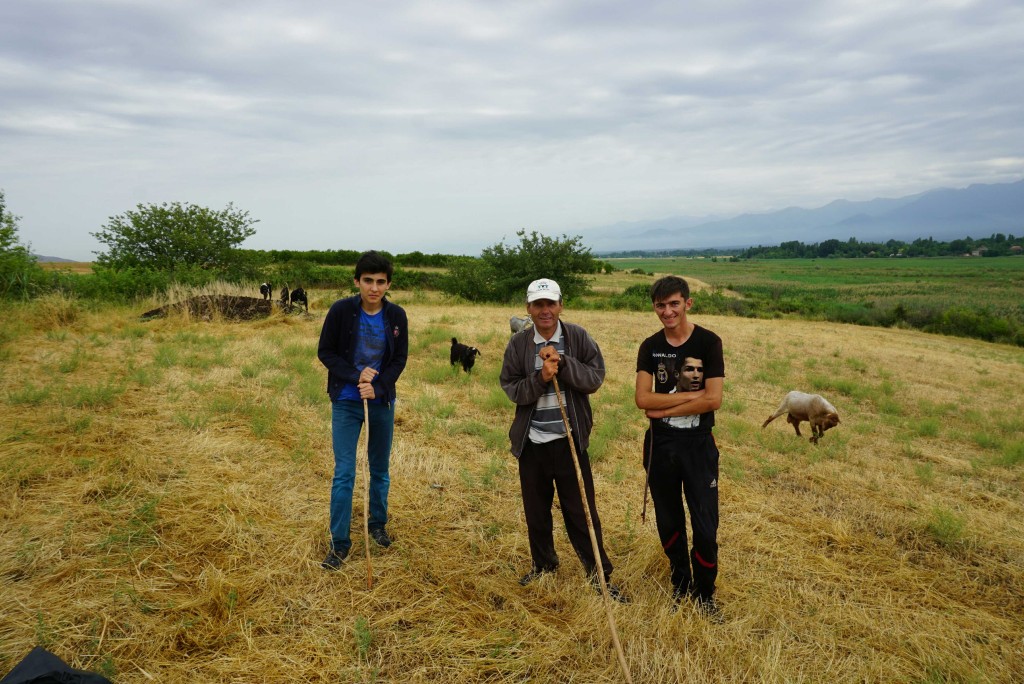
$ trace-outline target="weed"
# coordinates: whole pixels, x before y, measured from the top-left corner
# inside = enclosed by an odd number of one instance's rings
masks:
[[[988,431],[974,432],[971,436],[972,441],[978,446],[983,449],[990,450],[996,450],[1001,448],[1002,444],[1002,440],[997,436]]]
[[[490,411],[496,411],[505,412],[509,410],[512,405],[511,401],[500,386],[492,386],[480,403],[483,409]]]
[[[46,386],[38,387],[26,381],[21,389],[12,391],[8,395],[8,403],[13,405],[30,406],[37,406],[41,404],[49,398],[52,386]]]
[[[934,465],[928,462],[915,464],[914,469],[916,475],[922,484],[931,484],[935,478]]]
[[[997,461],[998,464],[1004,466],[1016,466],[1024,461],[1024,440],[1016,440],[1003,446],[1000,457]]]
[[[934,506],[930,516],[926,523],[925,529],[941,546],[950,547],[959,544],[963,541],[963,533],[966,523],[963,517],[950,510],[940,506]]]
[[[81,363],[81,354],[80,349],[76,348],[72,354],[68,358],[61,360],[58,364],[58,371],[66,374],[71,373],[78,369]]]
[[[254,437],[261,439],[265,439],[273,434],[276,420],[276,413],[272,407],[264,406],[254,404],[250,404],[245,407],[244,411],[249,419],[250,429]]]
[[[157,543],[155,527],[158,520],[156,509],[160,499],[154,497],[150,497],[144,501],[132,511],[131,515],[112,531],[101,544],[102,548],[119,548],[124,552],[130,555],[139,547],[151,546]]]
[[[935,437],[939,435],[940,421],[936,418],[924,418],[917,422],[913,429],[918,436],[925,437]]]
[[[364,660],[367,658],[373,639],[372,633],[370,629],[368,621],[365,617],[360,616],[355,619],[354,631],[356,643],[357,654],[360,660]]]
[[[311,375],[311,373],[300,377],[298,385],[298,400],[303,404],[309,406],[314,406],[324,405],[328,399],[325,380],[320,374]]]
[[[154,355],[154,364],[160,368],[169,368],[178,365],[179,361],[179,352],[177,348],[169,344],[161,344],[156,349]]]
[[[423,380],[431,384],[440,384],[457,379],[458,374],[462,370],[457,366],[452,366],[445,363],[433,363],[426,368],[422,373]]]
[[[57,632],[52,626],[48,625],[41,611],[36,614],[35,635],[35,643],[44,648],[52,648],[57,641]]]
[[[67,400],[64,405],[79,408],[108,408],[114,405],[119,397],[124,393],[125,389],[124,385],[114,384],[108,381],[102,384],[75,387],[70,389],[66,394]]]

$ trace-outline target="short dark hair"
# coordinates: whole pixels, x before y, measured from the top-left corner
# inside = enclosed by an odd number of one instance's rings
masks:
[[[356,264],[354,278],[358,281],[363,273],[386,273],[387,280],[390,284],[393,274],[393,267],[389,259],[388,259],[375,250],[370,250],[362,254]]]
[[[690,289],[686,280],[681,277],[673,275],[661,277],[651,287],[650,294],[652,302],[663,300],[676,293],[680,293],[683,299],[685,300],[690,298]]]

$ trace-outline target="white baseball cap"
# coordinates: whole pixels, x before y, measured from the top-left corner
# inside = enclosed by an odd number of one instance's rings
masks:
[[[557,302],[561,300],[561,291],[558,283],[550,279],[543,278],[531,282],[527,291],[527,303],[533,302],[539,299],[546,299]]]

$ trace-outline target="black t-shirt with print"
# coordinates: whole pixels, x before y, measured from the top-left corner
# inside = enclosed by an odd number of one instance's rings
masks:
[[[721,337],[696,324],[689,338],[678,347],[669,344],[662,329],[645,340],[640,347],[637,360],[637,372],[644,371],[655,377],[655,393],[669,393],[702,389],[707,378],[725,377]],[[699,415],[671,417],[654,421],[654,427],[660,431],[699,433],[710,432],[715,422],[714,410]]]

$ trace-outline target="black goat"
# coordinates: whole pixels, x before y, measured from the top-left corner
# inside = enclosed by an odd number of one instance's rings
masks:
[[[273,288],[272,284],[268,281],[263,283],[259,286],[259,290],[262,296],[262,300],[267,300],[271,298],[273,293]]]
[[[308,301],[306,293],[303,288],[299,287],[290,292],[290,300],[292,307],[301,303],[308,314]]]
[[[474,347],[460,343],[453,337],[451,341],[450,364],[454,366],[457,362],[461,363],[462,367],[465,372],[470,372],[475,362],[475,358],[481,355],[480,351]]]

